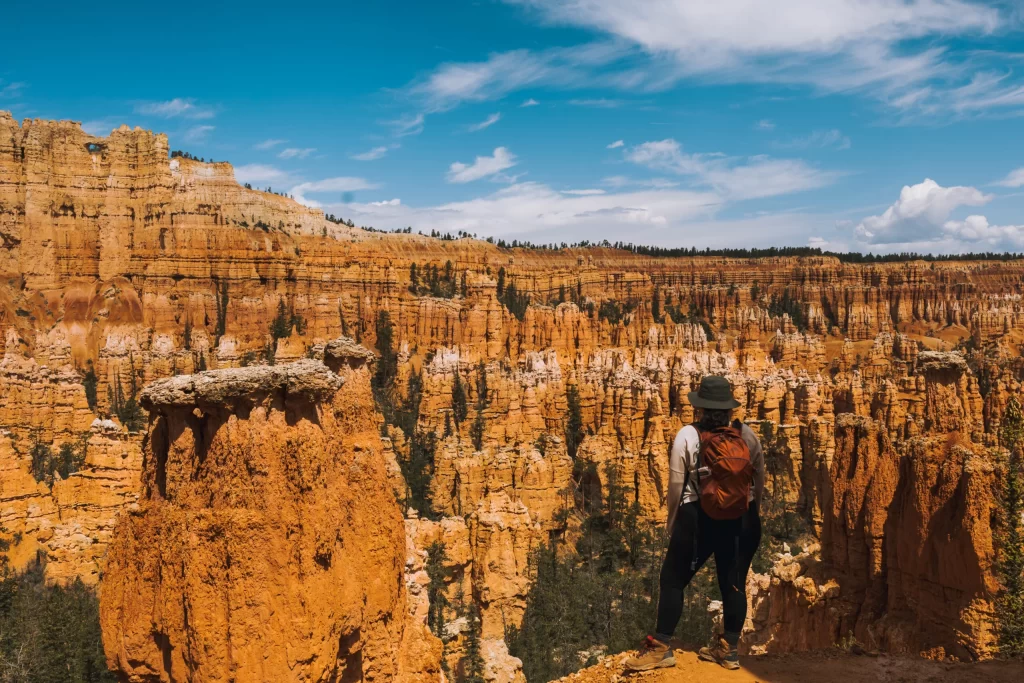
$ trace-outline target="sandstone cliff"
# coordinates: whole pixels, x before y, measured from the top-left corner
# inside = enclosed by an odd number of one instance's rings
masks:
[[[121,576],[137,546],[136,588],[148,601],[140,623],[106,621],[108,633],[140,650],[114,650],[118,665],[143,677],[165,669],[162,639],[181,636],[185,610],[152,571],[212,535],[182,536],[181,520],[194,514],[208,525],[248,519],[278,531],[309,509],[282,454],[300,436],[336,449],[338,459],[372,459],[373,481],[350,481],[336,463],[298,458],[313,481],[386,486],[387,496],[404,498],[413,434],[391,425],[380,439],[366,384],[370,358],[328,344],[343,334],[370,348],[378,345],[377,323],[388,314],[399,362],[396,401],[418,391],[413,430],[435,435],[428,493],[436,521],[408,514],[409,552],[399,553],[411,586],[423,586],[418,557],[437,539],[449,549],[452,586],[480,604],[485,640],[496,643],[504,624],[520,619],[528,586],[529,553],[550,537],[573,532],[561,522],[576,468],[594,470],[599,483],[614,464],[651,520],[663,516],[668,447],[676,431],[693,416],[684,396],[708,373],[726,374],[734,384],[747,422],[771,424],[779,437],[771,485],[791,509],[806,517],[821,548],[760,577],[748,646],[787,650],[830,645],[848,632],[887,649],[985,657],[991,647],[992,545],[989,517],[995,478],[990,457],[1006,401],[1021,388],[1021,261],[847,264],[832,257],[741,259],[712,257],[656,258],[605,248],[551,250],[505,249],[474,239],[443,240],[346,228],[284,197],[237,186],[229,164],[169,158],[165,136],[122,128],[104,138],[89,136],[75,122],[23,121],[0,114],[0,316],[6,351],[0,367],[0,520],[22,539],[13,554],[18,565],[42,549],[51,580],[103,577],[110,528],[140,494],[143,500],[121,528],[131,531],[110,556]],[[301,415],[284,406],[223,395],[206,406],[150,403],[152,431],[146,442],[119,424],[125,398],[159,379],[319,356],[335,371],[357,377]],[[193,445],[189,420],[208,420],[207,409],[224,421],[217,433],[251,445],[260,469],[218,440],[217,477],[242,486],[221,500],[207,477],[217,460],[197,461],[215,442]],[[87,441],[84,463],[67,477],[36,480],[31,453],[37,443],[54,451]],[[186,574],[169,574],[187,590],[206,576],[223,606],[227,535]],[[172,666],[227,670],[223,633],[204,645],[173,645]],[[311,625],[301,648],[274,665],[307,660],[329,672],[326,631]],[[180,455],[158,485],[154,437],[173,422],[166,449]],[[578,397],[583,437],[571,450],[565,433],[570,387]],[[446,280],[445,296],[428,296],[412,281],[412,266]],[[162,526],[177,543],[165,558],[145,545]],[[504,304],[511,283],[531,301],[519,317]],[[256,492],[294,496],[281,510],[263,510]],[[397,588],[373,592],[379,611],[404,599]],[[361,417],[325,417],[336,401],[358,405]],[[235,600],[237,624],[264,618],[258,609]],[[962,350],[986,347],[984,366],[949,351],[960,341]],[[466,419],[455,420],[455,377],[465,391]],[[275,542],[305,558],[306,541],[276,538]],[[288,334],[273,334],[272,325],[283,306]],[[255,436],[264,424],[273,437],[265,443]],[[274,639],[299,627],[282,623]],[[350,433],[369,444],[357,453]]]
[[[335,374],[318,361],[304,360],[289,365],[216,371],[155,382],[141,396],[153,420],[145,445],[142,503],[123,517],[109,554],[101,598],[101,614],[110,665],[129,681],[303,680],[433,680],[439,672],[440,644],[426,633],[423,623],[407,619],[403,572],[406,549],[400,511],[388,487],[366,368]]]

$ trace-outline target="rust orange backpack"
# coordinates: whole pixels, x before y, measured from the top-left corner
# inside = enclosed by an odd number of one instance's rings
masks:
[[[708,431],[702,430],[696,425],[700,440],[697,458],[698,485],[701,507],[710,518],[718,520],[738,519],[747,511],[754,471],[749,448],[742,436],[742,424],[737,420],[731,424]]]

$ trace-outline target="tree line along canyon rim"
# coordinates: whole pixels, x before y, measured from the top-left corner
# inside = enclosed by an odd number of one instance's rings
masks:
[[[124,127],[97,138],[72,121],[16,120],[0,111],[0,514],[3,566],[0,644],[4,680],[245,681],[481,681],[614,680],[622,657],[651,626],[672,438],[694,415],[685,397],[707,373],[727,376],[741,405],[737,415],[762,435],[768,470],[764,541],[748,583],[748,616],[740,646],[745,662],[789,662],[811,680],[827,671],[866,671],[927,658],[933,680],[1013,680],[1022,670],[1004,659],[1022,650],[1020,461],[1024,259],[894,259],[865,262],[823,253],[681,254],[606,246],[517,247],[464,236],[387,233],[355,227],[283,196],[238,185],[231,165],[170,154],[166,136]],[[696,647],[717,628],[717,597],[709,579],[690,588],[680,640]],[[758,680],[796,680],[781,669]]]

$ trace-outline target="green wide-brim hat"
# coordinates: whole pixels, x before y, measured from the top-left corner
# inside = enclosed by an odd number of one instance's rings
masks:
[[[724,376],[710,375],[702,378],[699,389],[688,393],[688,400],[693,407],[698,408],[717,410],[728,410],[738,408],[741,404],[733,398],[731,383]]]

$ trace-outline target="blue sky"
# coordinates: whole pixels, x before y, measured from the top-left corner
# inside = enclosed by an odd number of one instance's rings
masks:
[[[259,3],[52,3],[8,8],[4,55],[0,59],[0,107],[23,117],[74,119],[98,135],[126,122],[169,134],[172,149],[234,163],[239,180],[290,192],[303,201],[375,228],[439,229],[545,242],[608,239],[677,246],[816,245],[873,252],[1024,250],[1024,13],[1014,0],[451,0],[441,3],[379,0],[322,5]]]

